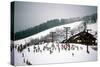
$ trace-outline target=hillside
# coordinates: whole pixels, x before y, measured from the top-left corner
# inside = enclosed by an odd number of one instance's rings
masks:
[[[83,23],[83,21],[78,21],[80,22],[76,22],[68,24],[57,26],[46,30],[34,35],[32,35],[28,37],[18,40],[14,41],[14,47],[13,51],[15,52],[15,62],[16,64],[14,65],[27,65],[27,61],[32,64],[38,64],[53,63],[68,62],[72,62],[87,61],[93,61],[97,60],[97,46],[95,45],[93,46],[89,45],[88,47],[89,53],[87,53],[87,49],[86,45],[73,43],[71,43],[67,44],[71,46],[66,46],[66,43],[60,43],[60,41],[61,40],[65,40],[64,39],[65,35],[63,34],[65,34],[64,27],[70,27],[70,31],[74,31],[74,35],[75,34],[79,33],[82,29],[80,25],[84,24]],[[31,39],[40,39],[40,40],[46,37],[48,38],[48,34],[49,35],[51,31],[56,32],[58,32],[55,34],[59,35],[58,34],[60,35],[55,38],[60,39],[60,40],[56,41],[52,42],[54,43],[50,42],[44,42],[36,44],[33,42],[34,43],[30,43]],[[87,29],[91,29],[92,31],[88,33],[91,33],[92,35],[96,34],[94,33],[97,32],[96,25],[97,27],[97,23],[91,23],[93,24],[88,24],[87,27]],[[52,46],[53,44],[54,46],[54,47]],[[95,49],[96,47],[96,51]],[[55,58],[56,56],[56,60]],[[44,62],[41,62],[42,61]]]
[[[11,35],[13,35],[15,36],[10,39],[15,40],[17,40],[22,39],[26,37],[28,37],[32,35],[36,34],[43,31],[47,29],[49,29],[56,26],[67,24],[80,21],[83,21],[87,23],[89,23],[93,22],[92,23],[96,22],[97,18],[97,14],[95,14],[91,15],[82,17],[71,18],[67,19],[56,19],[50,20],[41,24],[34,27],[32,27],[28,29],[14,33],[14,31],[11,31]],[[92,22],[90,22],[90,21],[91,21]]]

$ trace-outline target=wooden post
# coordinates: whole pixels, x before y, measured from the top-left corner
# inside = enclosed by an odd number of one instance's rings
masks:
[[[87,44],[87,53],[89,53],[88,44],[87,42],[86,46]],[[88,31],[91,31],[91,29],[88,29],[86,30],[88,34]],[[88,42],[90,41],[85,41]]]
[[[88,47],[88,43],[87,46],[87,53],[89,53]]]

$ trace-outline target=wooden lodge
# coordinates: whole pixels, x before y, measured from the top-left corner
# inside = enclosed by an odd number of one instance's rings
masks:
[[[67,40],[64,40],[63,43],[66,42],[73,43],[77,43],[87,45],[87,44],[90,45],[97,45],[97,41],[96,43],[97,40],[93,35],[85,31],[83,31],[79,33],[75,35],[74,35]]]

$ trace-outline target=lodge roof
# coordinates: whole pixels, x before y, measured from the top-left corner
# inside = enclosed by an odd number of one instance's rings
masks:
[[[69,38],[68,40],[73,40],[77,39],[84,40],[96,40],[96,38],[91,34],[87,32],[83,31]]]
[[[97,40],[93,35],[85,31],[83,31],[79,33],[75,35],[74,35],[67,40],[63,40],[62,43],[67,42],[74,43],[87,44],[96,44],[95,40]],[[79,39],[79,43],[78,41]]]

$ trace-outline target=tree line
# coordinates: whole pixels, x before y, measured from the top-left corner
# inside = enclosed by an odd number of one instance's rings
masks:
[[[88,24],[88,21],[92,20],[90,21],[95,22],[97,21],[97,13],[93,14],[88,16],[80,17],[65,19],[56,19],[50,20],[41,24],[34,27],[32,27],[28,29],[14,33],[14,31],[11,32],[12,35],[14,35],[14,39],[13,37],[12,40],[17,40],[22,39],[26,37],[28,37],[32,35],[36,34],[45,30],[53,27],[66,24],[75,22],[80,21],[86,21]]]

